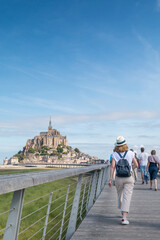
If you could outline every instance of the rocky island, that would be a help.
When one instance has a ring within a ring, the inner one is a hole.
[[[4,165],[12,164],[25,163],[62,163],[69,164],[73,163],[77,164],[82,163],[88,163],[99,159],[96,157],[91,156],[82,152],[77,148],[73,149],[68,143],[66,136],[62,136],[58,130],[52,128],[51,119],[50,119],[48,128],[48,132],[41,132],[39,136],[36,136],[32,139],[28,139],[25,146],[22,151],[20,151],[8,160],[7,157],[4,161]]]

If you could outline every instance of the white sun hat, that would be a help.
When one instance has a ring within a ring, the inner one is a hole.
[[[127,143],[127,142],[123,136],[118,136],[116,140],[115,146],[121,146]]]

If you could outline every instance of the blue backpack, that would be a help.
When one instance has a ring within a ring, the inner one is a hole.
[[[116,166],[116,176],[121,177],[130,177],[131,175],[131,168],[127,159],[125,159],[125,157],[128,151],[126,151],[123,156],[118,152],[117,152],[121,159],[119,160]]]

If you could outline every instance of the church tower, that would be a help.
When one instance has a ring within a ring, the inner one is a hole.
[[[51,118],[50,116],[49,127],[48,125],[48,130],[52,130]]]

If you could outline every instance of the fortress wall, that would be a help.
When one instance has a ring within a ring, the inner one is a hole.
[[[47,137],[45,135],[43,138],[43,145],[47,145]]]
[[[47,139],[47,146],[49,147],[53,147],[53,137],[52,136],[48,136]]]

